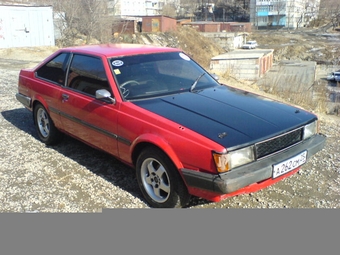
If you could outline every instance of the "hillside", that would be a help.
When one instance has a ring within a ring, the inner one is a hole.
[[[208,68],[210,64],[210,59],[214,56],[218,55],[224,52],[224,50],[211,40],[208,38],[202,36],[194,29],[187,27],[181,27],[176,31],[172,32],[160,33],[143,33],[131,35],[121,35],[117,38],[115,38],[115,42],[135,43],[146,44],[150,44],[162,46],[172,47],[179,48],[186,52],[192,58],[203,66],[203,67]]]

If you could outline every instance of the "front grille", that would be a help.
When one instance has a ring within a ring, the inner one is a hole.
[[[256,158],[258,159],[269,155],[279,151],[292,145],[301,141],[302,139],[303,132],[303,128],[301,128],[285,134],[259,143],[255,145],[256,154]]]

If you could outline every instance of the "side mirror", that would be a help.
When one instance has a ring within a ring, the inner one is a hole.
[[[96,99],[102,100],[103,99],[109,99],[111,103],[112,102],[114,105],[116,102],[116,100],[115,99],[111,97],[111,93],[105,89],[99,89],[101,90],[97,90],[96,93]]]

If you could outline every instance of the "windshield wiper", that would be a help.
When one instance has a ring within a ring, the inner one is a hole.
[[[201,77],[205,75],[205,73],[202,73],[194,82],[191,86],[189,91],[192,92],[195,88],[198,82],[201,78]]]

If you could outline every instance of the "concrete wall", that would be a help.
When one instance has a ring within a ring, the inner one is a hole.
[[[189,26],[195,29],[199,32],[208,32],[206,33],[213,32],[221,32],[221,25],[220,23],[212,22],[192,22],[184,24],[185,26]]]
[[[52,6],[0,6],[0,48],[21,47],[50,46],[54,46],[55,42],[53,16],[53,11]]]
[[[243,32],[250,33],[252,28],[251,23],[244,23],[234,22],[229,24],[229,30],[227,31],[234,32]]]
[[[244,32],[248,33],[251,32],[251,23],[233,22],[210,22],[202,21],[200,22],[191,22],[183,24],[183,25],[188,26],[190,26],[200,32]]]
[[[225,32],[219,33],[211,33],[201,32],[200,34],[206,37],[211,39],[215,42],[227,52],[241,47],[242,46],[244,42],[244,38],[242,34],[229,33]]]
[[[238,79],[245,80],[256,80],[263,76],[273,65],[273,50],[269,49],[241,50],[235,50],[235,51],[217,56],[211,59],[210,66],[211,71],[217,74],[223,74],[228,73]]]

